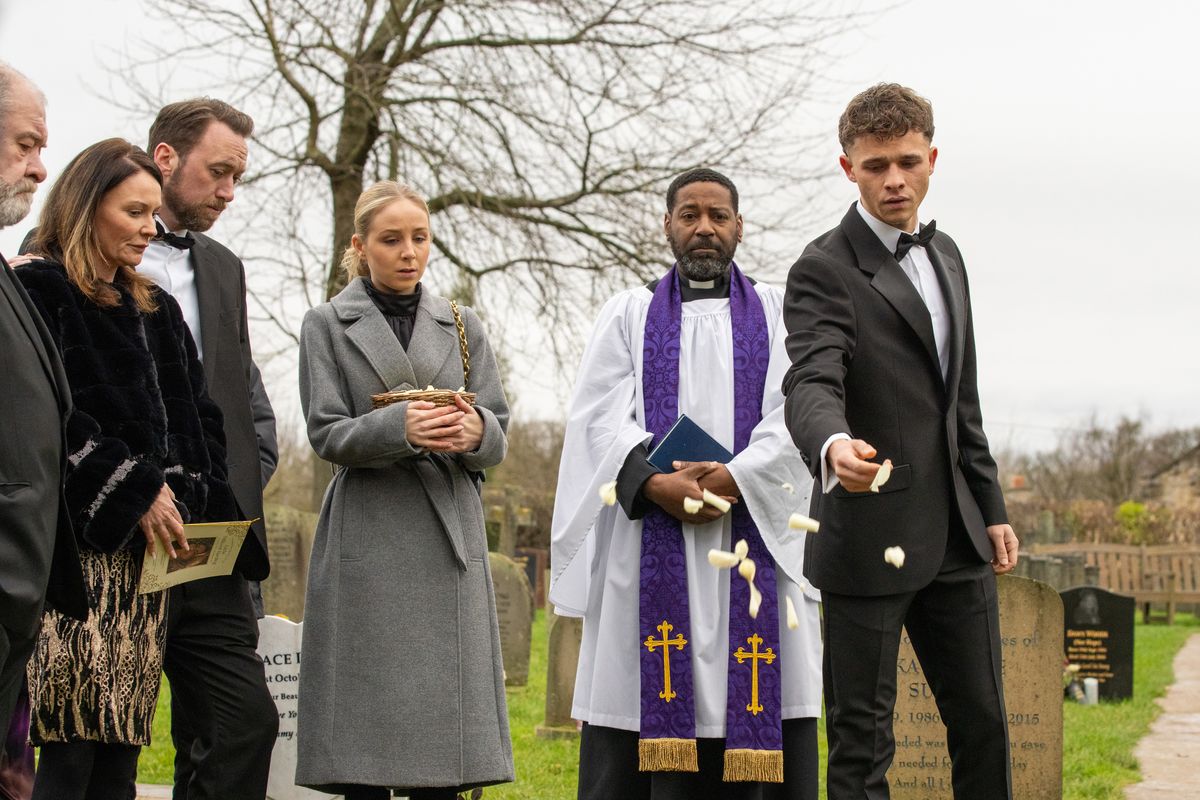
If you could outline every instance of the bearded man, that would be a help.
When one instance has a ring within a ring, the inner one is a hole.
[[[817,796],[816,720],[820,712],[820,639],[816,592],[801,581],[805,533],[789,529],[789,514],[807,507],[812,481],[784,426],[781,380],[788,365],[781,317],[782,291],[747,279],[732,259],[743,232],[736,187],[728,178],[707,168],[677,176],[667,191],[664,232],[676,262],[662,278],[615,296],[602,309],[583,357],[570,407],[554,512],[550,598],[560,615],[583,617],[583,636],[572,714],[585,722],[580,746],[579,799],[813,798]],[[648,459],[682,413],[731,454],[727,461],[674,461],[660,471]],[[706,491],[733,503],[727,512],[709,503],[693,510]],[[710,563],[710,549],[735,554],[716,557],[732,569]]]

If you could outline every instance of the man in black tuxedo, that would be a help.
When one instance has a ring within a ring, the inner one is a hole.
[[[44,603],[48,602],[64,613],[86,620],[87,608],[77,546],[61,495],[66,462],[64,424],[71,407],[70,393],[59,355],[41,319],[4,258],[0,255],[0,430],[0,725],[8,726],[39,630]],[[40,156],[47,140],[43,95],[28,79],[0,61],[0,229],[16,224],[28,214],[35,190],[47,175]]]
[[[148,149],[164,177],[161,235],[150,245],[138,269],[178,300],[203,362],[209,393],[224,415],[230,482],[242,514],[247,518],[262,517],[262,491],[277,462],[274,417],[251,353],[247,321],[245,272],[240,258],[205,234],[232,199],[246,166],[247,140],[254,128],[251,118],[222,101],[204,98],[173,103],[161,109],[151,128]],[[265,795],[270,758],[278,726],[277,712],[266,686],[263,665],[256,653],[258,633],[254,593],[269,571],[265,529],[259,521],[244,542],[234,575],[186,583],[172,589],[164,667],[172,688],[172,734],[176,750],[175,800],[261,800]]]
[[[930,224],[918,226],[918,212],[937,158],[931,104],[905,87],[883,83],[855,96],[840,119],[841,167],[861,194],[838,226],[810,243],[789,273],[784,311],[791,367],[784,380],[788,426],[795,442],[825,491],[814,492],[810,513],[821,522],[821,532],[807,539],[805,574],[823,594],[826,633],[824,674],[829,760],[827,787],[830,800],[889,797],[886,773],[894,753],[892,726],[900,629],[905,625],[947,728],[955,797],[965,800],[1011,799],[1007,730],[1002,686],[996,576],[1016,565],[1018,542],[1008,522],[996,468],[984,434],[978,396],[971,307],[963,259],[953,240]],[[869,489],[884,458],[895,467],[876,494]],[[884,561],[888,547],[901,547],[905,555],[902,568]]]

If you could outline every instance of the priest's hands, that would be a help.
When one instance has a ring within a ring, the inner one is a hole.
[[[681,468],[672,473],[660,473],[650,476],[643,485],[643,493],[646,498],[680,521],[695,525],[702,525],[720,518],[724,513],[706,503],[694,514],[685,513],[683,506],[684,498],[701,499],[705,487],[731,502],[736,502],[736,484],[724,466],[715,462],[692,463],[688,462],[675,462]],[[716,490],[715,485],[734,488],[732,494]]]
[[[484,422],[474,407],[465,402],[461,396],[456,396],[454,406],[438,406],[426,401],[410,401],[406,413],[406,432],[409,443],[415,447],[422,447],[432,451],[466,453],[477,450],[482,440]]]

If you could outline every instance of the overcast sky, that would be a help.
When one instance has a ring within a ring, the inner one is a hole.
[[[837,177],[836,118],[854,92],[879,80],[895,80],[914,87],[934,102],[940,156],[922,215],[956,238],[964,253],[972,288],[985,424],[995,445],[1028,448],[1052,445],[1055,430],[1076,426],[1091,416],[1146,415],[1155,428],[1200,425],[1200,368],[1197,364],[1200,273],[1193,232],[1200,207],[1200,159],[1195,156],[1200,52],[1193,39],[1200,28],[1200,3],[1165,0],[1137,4],[1016,0],[990,6],[947,0],[915,0],[867,20],[833,46],[838,53],[819,102],[803,114],[817,129],[828,129],[828,150],[821,156]],[[100,97],[109,87],[101,66],[148,34],[167,38],[125,0],[0,0],[0,56],[35,79],[48,95],[51,146],[45,155],[52,179],[72,155],[91,142],[113,134],[143,141],[149,117],[115,113]],[[854,186],[838,177],[825,183],[827,213],[798,227],[791,238],[797,256],[807,240],[835,224],[856,194]],[[553,388],[524,378],[520,412],[525,416],[554,414]],[[274,368],[272,392],[287,415],[296,416],[294,370]],[[0,230],[0,252],[14,253],[20,233]],[[219,237],[238,222],[223,219],[212,233]]]

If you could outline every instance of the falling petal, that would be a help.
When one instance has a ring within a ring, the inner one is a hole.
[[[462,393],[466,391],[466,387],[461,385],[457,391],[457,393]]]
[[[790,494],[794,493],[794,489],[793,485],[787,482],[781,483],[781,487]]]
[[[756,619],[762,600],[762,596],[760,592],[752,582],[750,584],[750,591],[751,593],[749,607],[749,614],[752,619]]]
[[[683,509],[686,514],[693,515],[697,514],[703,508],[704,504],[702,500],[689,497],[685,497],[683,500]]]
[[[736,554],[716,549],[711,549],[708,553],[708,560],[711,565],[718,568],[731,568],[737,566],[741,559]]]
[[[892,462],[886,458],[878,470],[869,488],[871,492],[878,493],[881,487],[889,481],[893,468]]]
[[[435,387],[431,384],[427,386],[426,391],[436,391]]]
[[[756,574],[756,566],[754,561],[749,558],[744,558],[741,562],[738,567],[739,574],[748,581],[752,582]]]
[[[807,516],[797,513],[793,513],[789,518],[789,528],[797,530],[803,530],[812,533],[816,533],[819,529],[819,522]]]
[[[608,506],[612,506],[616,504],[617,500],[616,489],[616,481],[611,481],[599,487],[599,496],[603,503]]]
[[[734,550],[735,553],[741,560],[747,557],[749,549],[748,543],[745,539],[741,539],[736,544]]]
[[[885,548],[884,558],[885,562],[890,564],[899,569],[903,567],[905,559],[905,554],[902,548],[898,546]]]
[[[731,504],[723,498],[706,489],[703,492],[703,501],[717,509],[723,513],[727,513],[731,509]]]
[[[796,630],[799,626],[799,619],[792,599],[790,596],[786,596],[786,603],[787,625],[790,630]]]

